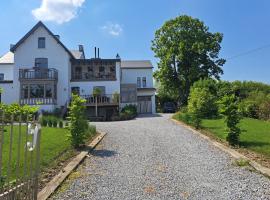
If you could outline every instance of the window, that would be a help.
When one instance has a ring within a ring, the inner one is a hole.
[[[24,85],[22,86],[21,97],[23,99],[28,99],[28,92],[29,88],[28,85]]]
[[[44,85],[36,84],[38,85],[30,85],[30,98],[43,98],[44,96]]]
[[[88,67],[88,72],[93,72],[93,67]]]
[[[45,48],[45,37],[39,37],[38,40],[38,48]]]
[[[146,86],[146,77],[144,77],[142,79],[144,89]]]
[[[137,77],[137,88],[141,88],[141,78],[139,77]]]
[[[48,58],[35,58],[35,67],[46,68],[48,68]]]
[[[4,73],[0,73],[0,81],[3,81],[4,79]]]
[[[110,68],[110,72],[113,72],[111,73],[115,72],[115,67],[113,66],[111,67]]]
[[[102,66],[99,67],[99,72],[104,72],[105,70],[106,69]]]
[[[73,87],[71,88],[72,94],[80,95],[80,87]]]
[[[53,92],[53,85],[45,85],[45,97],[48,98],[52,98]]]

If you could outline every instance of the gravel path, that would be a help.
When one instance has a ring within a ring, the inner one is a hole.
[[[118,122],[96,123],[98,129],[109,132],[108,133],[96,150],[89,156],[75,174],[76,178],[69,180],[64,189],[62,188],[52,199],[113,199],[117,200],[132,199],[162,199],[166,200],[173,199],[216,199],[220,200],[225,199],[241,199],[245,200],[262,199],[270,199],[270,179],[242,167],[238,167],[232,164],[233,160],[226,154],[191,132],[169,120],[172,115],[163,115],[159,117],[144,116],[132,121]]]

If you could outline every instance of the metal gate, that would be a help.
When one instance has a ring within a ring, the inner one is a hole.
[[[28,114],[17,114],[19,115],[5,113],[0,109],[0,200],[36,200],[39,186],[38,182],[40,154],[40,141],[41,129],[39,124]]]

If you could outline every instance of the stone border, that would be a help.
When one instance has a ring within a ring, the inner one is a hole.
[[[78,166],[85,158],[88,155],[89,151],[83,151],[79,154],[68,163],[66,167],[63,168],[59,174],[54,177],[38,194],[38,200],[45,200],[49,198],[56,190],[61,184],[70,174],[74,169],[78,167]],[[91,150],[93,150],[99,143],[104,137],[107,133],[102,132],[98,132],[101,134],[93,140],[87,147],[88,148]]]
[[[211,138],[189,126],[186,124],[180,121],[174,119],[170,119],[177,124],[182,126],[186,128],[195,134],[198,135],[209,142],[216,147],[225,152],[231,155],[233,158],[238,159],[243,159],[248,161],[251,166],[264,175],[270,177],[270,168],[265,167],[251,159],[238,152],[237,151],[226,146],[216,141],[211,139]]]

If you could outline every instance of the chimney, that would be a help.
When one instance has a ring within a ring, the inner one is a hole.
[[[80,52],[84,52],[84,48],[83,45],[79,45],[79,50]]]
[[[121,59],[120,55],[117,53],[116,58],[117,59]]]
[[[97,48],[95,46],[95,57],[93,58],[96,58],[96,52]]]
[[[14,44],[10,44],[10,49],[12,49],[15,45]]]
[[[59,41],[60,39],[60,35],[55,35],[55,36]]]
[[[98,58],[100,58],[99,51],[99,47],[98,50]]]

